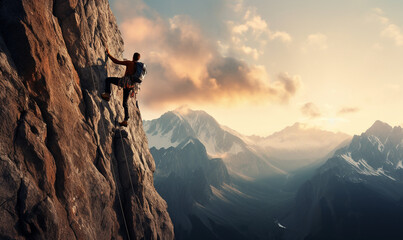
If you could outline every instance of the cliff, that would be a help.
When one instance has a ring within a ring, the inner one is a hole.
[[[131,118],[127,129],[115,128],[115,120],[123,117],[122,93],[114,89],[112,100],[108,103],[102,102],[98,95],[102,92],[105,76],[123,76],[122,68],[105,61],[105,46],[109,46],[111,54],[122,57],[123,41],[107,0],[1,0],[0,5],[0,120],[0,239],[173,239],[173,227],[167,211],[167,204],[156,192],[153,183],[154,160],[149,152],[147,140],[143,130],[140,112],[131,99],[129,105]]]

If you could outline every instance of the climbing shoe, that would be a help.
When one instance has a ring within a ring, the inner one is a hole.
[[[128,124],[126,120],[124,120],[124,121],[119,123],[120,126],[127,127]]]
[[[102,93],[101,95],[102,99],[106,100],[107,101],[111,100],[110,99],[110,94],[108,93]]]

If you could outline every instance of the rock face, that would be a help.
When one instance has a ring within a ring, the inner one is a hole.
[[[156,192],[153,183],[154,160],[149,152],[146,137],[143,131],[140,113],[131,99],[129,107],[131,118],[127,129],[114,128],[115,119],[122,118],[123,110],[121,103],[122,93],[114,89],[112,100],[108,103],[101,101],[99,97],[106,76],[122,76],[122,69],[105,60],[105,46],[109,46],[112,55],[122,56],[123,42],[107,0],[20,0],[1,0],[0,7],[0,95],[2,103],[0,107],[0,187],[0,239],[173,239],[173,227],[167,211],[167,204]]]

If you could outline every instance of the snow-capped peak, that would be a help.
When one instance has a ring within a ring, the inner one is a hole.
[[[390,179],[395,181],[395,179],[386,173],[383,167],[382,167],[375,169],[370,165],[369,165],[367,161],[363,159],[356,161],[351,157],[351,153],[349,153],[341,155],[342,158],[355,169],[357,173],[364,175],[373,176],[384,176]]]

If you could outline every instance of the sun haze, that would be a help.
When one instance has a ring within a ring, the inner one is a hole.
[[[116,17],[125,42],[125,57],[129,58],[134,51],[142,53],[142,60],[148,65],[148,75],[142,86],[139,99],[144,119],[155,118],[165,112],[185,104],[194,109],[203,109],[216,118],[219,122],[245,134],[267,135],[297,122],[313,125],[327,130],[358,134],[365,130],[376,120],[381,120],[393,125],[401,125],[403,121],[402,107],[403,99],[403,70],[401,66],[403,59],[403,18],[399,11],[403,4],[397,1],[386,1],[382,2],[371,0],[355,1],[343,0],[335,2],[315,0],[300,1],[296,0],[282,1],[266,0],[236,1],[220,0],[195,1],[177,0],[169,1],[111,0],[110,4]]]

